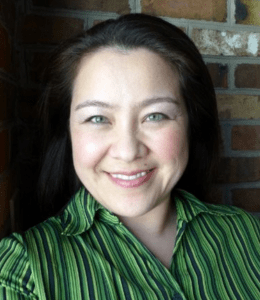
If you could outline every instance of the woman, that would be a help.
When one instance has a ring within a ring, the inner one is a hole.
[[[215,96],[209,74],[198,51],[190,39],[178,28],[158,18],[139,14],[132,14],[104,22],[62,45],[53,63],[51,78],[47,86],[43,103],[43,111],[47,141],[39,189],[40,196],[50,203],[66,201],[68,197],[72,196],[67,206],[55,216],[21,234],[15,233],[0,243],[0,299],[203,299],[260,299],[260,221],[242,210],[234,207],[207,204],[195,197],[206,201],[210,184],[218,156],[219,130]]]

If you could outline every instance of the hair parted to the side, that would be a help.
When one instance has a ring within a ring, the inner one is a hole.
[[[73,84],[82,60],[89,53],[94,52],[103,47],[115,47],[125,51],[141,47],[148,49],[160,55],[178,70],[180,80],[181,92],[187,108],[189,121],[189,161],[186,171],[176,186],[192,193],[200,199],[205,202],[218,160],[220,139],[219,123],[214,88],[209,73],[197,48],[185,33],[175,26],[157,17],[141,14],[128,14],[114,20],[110,20],[100,23],[77,36],[62,43],[53,55],[50,67],[46,73],[45,90],[41,99],[41,116],[44,126],[44,144],[41,169],[38,188],[39,198],[50,215],[57,212],[69,199],[81,185],[73,167],[69,130],[69,121]]]

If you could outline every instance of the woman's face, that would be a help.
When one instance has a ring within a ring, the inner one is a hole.
[[[151,211],[164,201],[170,201],[170,193],[183,174],[188,163],[188,119],[185,105],[180,93],[179,81],[177,71],[173,71],[169,64],[158,55],[148,50],[141,48],[124,52],[115,49],[107,48],[88,55],[82,62],[74,84],[70,116],[70,127],[74,167],[79,178],[86,188],[98,202],[118,216],[133,217],[143,216]],[[124,172],[140,175],[133,177],[123,177]],[[110,173],[119,174],[119,178],[114,178]]]

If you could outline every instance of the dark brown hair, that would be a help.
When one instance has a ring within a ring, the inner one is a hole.
[[[211,184],[219,152],[220,133],[214,88],[209,73],[197,48],[187,35],[177,27],[157,17],[141,14],[129,14],[100,23],[77,36],[62,43],[54,54],[47,73],[48,79],[45,86],[45,91],[41,100],[41,115],[44,125],[43,133],[45,141],[42,164],[38,185],[39,198],[51,214],[56,211],[68,201],[71,196],[81,185],[73,167],[72,154],[68,126],[73,83],[80,63],[86,55],[103,47],[117,47],[121,49],[130,50],[140,47],[149,49],[160,55],[178,70],[182,95],[187,108],[189,121],[189,142],[190,152],[188,166],[176,187],[184,189],[205,201]]]

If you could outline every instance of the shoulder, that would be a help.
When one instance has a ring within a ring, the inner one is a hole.
[[[220,216],[224,218],[229,218],[233,220],[241,227],[246,226],[253,226],[255,229],[260,230],[260,218],[256,216],[255,217],[252,213],[248,212],[241,208],[235,206],[219,204],[216,205],[212,204],[207,204],[206,202],[205,206],[206,205],[211,213]]]
[[[183,219],[187,221],[192,221],[191,224],[195,224],[198,223],[200,227],[209,235],[210,234],[217,238],[221,237],[228,243],[232,241],[244,241],[247,245],[251,244],[258,245],[260,250],[260,220],[259,218],[244,210],[235,206],[219,204],[211,204],[202,202],[188,192],[181,190],[178,196],[179,202],[178,200],[179,211]]]
[[[38,281],[37,264],[39,267],[39,259],[44,255],[50,251],[50,243],[52,244],[54,240],[53,236],[60,237],[62,229],[58,217],[53,217],[31,228],[22,234],[18,233],[14,233],[0,241],[0,288],[4,288],[13,293],[14,292],[28,297],[37,298],[36,286]]]
[[[28,296],[34,296],[35,291],[34,289],[35,287],[33,283],[32,274],[29,263],[26,246],[22,235],[17,233],[13,233],[12,235],[1,240],[0,245],[0,287]]]
[[[207,214],[206,218],[211,221],[212,227],[214,231],[224,234],[230,241],[240,241],[241,244],[254,246],[260,249],[260,218],[240,208],[234,206],[206,204],[209,209],[210,214]]]

